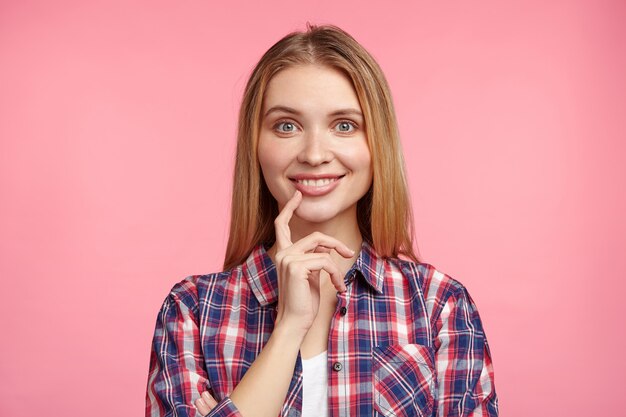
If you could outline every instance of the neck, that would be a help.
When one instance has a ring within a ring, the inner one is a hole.
[[[362,242],[362,238],[356,218],[356,213],[352,216],[345,212],[346,215],[337,216],[330,220],[322,223],[315,223],[304,220],[296,216],[292,218],[290,225],[292,240],[294,243],[314,232],[320,232],[336,239],[347,245],[349,248],[359,252]]]

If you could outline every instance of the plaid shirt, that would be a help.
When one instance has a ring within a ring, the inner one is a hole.
[[[427,264],[379,257],[369,244],[364,243],[359,257],[346,276],[347,292],[339,294],[335,315],[332,320],[328,344],[328,407],[330,416],[498,416],[498,408],[490,352],[477,309],[465,288],[458,282]],[[241,266],[222,273],[188,277],[174,286],[158,315],[152,347],[146,399],[146,416],[196,416],[194,401],[207,389],[219,403],[209,416],[240,416],[229,395],[260,352],[272,332],[276,314],[277,278],[275,266],[263,246],[258,246]],[[290,386],[280,416],[300,416],[302,405],[302,361],[298,356]]]

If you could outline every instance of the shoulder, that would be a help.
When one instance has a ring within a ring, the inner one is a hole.
[[[275,268],[270,258],[262,245],[258,245],[243,263],[224,271],[200,275],[190,275],[175,284],[170,291],[168,297],[169,301],[196,311],[200,309],[206,310],[225,309],[233,305],[248,305],[253,306],[274,295],[276,285]]]
[[[235,285],[239,282],[242,275],[242,265],[229,270],[220,272],[204,274],[189,275],[173,285],[166,299],[166,303],[181,305],[181,304],[192,310],[196,310],[199,304],[210,292],[223,290],[224,288]]]
[[[458,280],[428,263],[417,263],[401,259],[394,258],[387,261],[393,269],[397,269],[400,273],[402,279],[407,280],[417,293],[422,296],[427,310],[431,318],[436,319],[451,306],[464,306],[474,310],[475,306],[466,287]]]
[[[467,291],[462,283],[428,263],[419,263],[397,258],[388,258],[387,261],[393,274],[394,270],[400,273],[403,279],[407,280],[417,287],[428,297],[445,298],[465,292]]]

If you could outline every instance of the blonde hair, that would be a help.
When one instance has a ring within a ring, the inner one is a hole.
[[[324,65],[341,71],[351,79],[363,112],[368,143],[372,161],[373,179],[372,185],[366,195],[357,204],[357,219],[362,237],[383,257],[405,257],[418,262],[413,246],[413,221],[396,118],[389,88],[381,69],[371,55],[351,36],[335,26],[315,26],[308,24],[306,32],[295,32],[286,36],[271,47],[263,56],[254,69],[246,86],[239,114],[239,126],[233,184],[230,231],[223,268],[228,269],[244,262],[257,244],[275,241],[273,221],[278,214],[277,203],[264,182],[257,155],[257,148],[264,94],[270,80],[281,70],[292,66],[308,64]]]

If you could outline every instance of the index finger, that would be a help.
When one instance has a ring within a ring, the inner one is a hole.
[[[302,200],[302,194],[297,189],[293,196],[285,205],[274,221],[277,249],[280,250],[284,249],[292,245],[291,238],[291,233],[289,227],[289,222]]]

